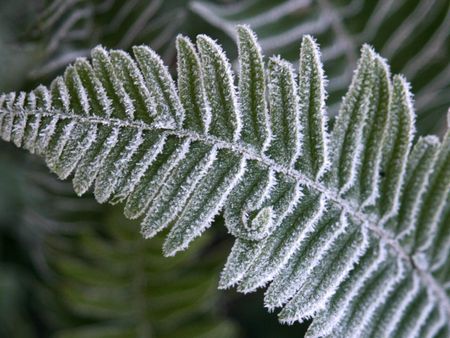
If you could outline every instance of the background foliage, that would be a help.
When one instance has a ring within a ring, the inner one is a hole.
[[[49,176],[39,161],[1,142],[0,156],[0,337],[100,337],[136,337],[130,328],[149,330],[159,337],[276,337],[298,337],[304,330],[304,326],[281,327],[263,308],[261,295],[241,297],[232,291],[216,292],[218,272],[230,247],[227,235],[217,230],[209,238],[205,237],[186,253],[173,259],[161,258],[159,239],[144,242],[137,230],[112,209],[98,206],[90,196],[80,199],[74,197],[71,188]],[[420,134],[441,131],[449,102],[450,70],[448,61],[450,56],[450,2],[446,0],[381,1],[347,0],[208,1],[154,0],[80,0],[62,1],[5,0],[0,3],[0,91],[28,89],[50,79],[78,56],[83,56],[96,44],[126,49],[135,44],[146,43],[157,51],[174,67],[174,38],[179,32],[191,36],[204,32],[221,40],[231,58],[237,56],[230,29],[237,23],[249,23],[259,35],[265,54],[279,53],[291,60],[297,59],[301,34],[313,34],[322,46],[326,72],[329,76],[331,90],[329,100],[330,116],[338,109],[336,104],[348,86],[358,50],[363,42],[370,42],[391,64],[394,72],[403,72],[412,83],[419,115],[418,126]],[[164,292],[151,282],[141,280],[155,276],[164,286]],[[144,310],[132,302],[151,306]],[[141,251],[146,258],[136,263]],[[139,281],[149,287],[134,287]],[[136,309],[140,309],[140,316],[134,316]]]

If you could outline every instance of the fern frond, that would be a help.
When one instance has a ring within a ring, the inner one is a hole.
[[[29,32],[30,38],[41,50],[39,58],[39,66],[34,69],[32,75],[36,77],[48,76],[62,69],[79,57],[87,57],[92,48],[99,44],[122,49],[127,49],[134,45],[142,43],[148,43],[155,49],[162,53],[166,60],[174,57],[175,51],[172,44],[177,31],[184,22],[187,15],[185,5],[179,2],[155,0],[135,1],[129,3],[116,0],[105,1],[91,0],[74,0],[69,2],[54,0],[49,0],[41,5],[42,9],[35,20]]]
[[[325,115],[325,83],[317,45],[308,35],[302,41],[298,77],[287,62],[279,58],[270,58],[266,81],[262,56],[254,34],[247,26],[238,27],[240,60],[239,86],[235,87],[234,74],[224,53],[215,41],[203,35],[197,37],[196,48],[186,37],[177,38],[179,90],[157,55],[145,46],[134,48],[134,59],[122,51],[108,51],[100,47],[92,51],[92,62],[80,59],[48,88],[42,86],[29,93],[3,94],[0,103],[0,130],[2,138],[43,156],[51,169],[62,179],[73,173],[75,190],[81,194],[95,182],[94,194],[100,202],[125,202],[125,215],[131,219],[143,216],[142,233],[148,238],[170,226],[163,248],[164,254],[170,256],[185,248],[209,226],[215,215],[223,210],[227,228],[237,239],[221,276],[220,288],[236,285],[241,292],[250,292],[269,284],[264,303],[270,309],[281,307],[280,321],[290,323],[314,317],[309,336],[424,336],[448,335],[450,313],[448,261],[448,199],[450,187],[449,133],[441,142],[435,137],[422,138],[413,147],[414,115],[409,85],[401,75],[391,76],[385,61],[368,46],[364,46],[351,86],[343,101],[333,129],[329,133]]]
[[[46,245],[46,255],[55,276],[53,282],[55,294],[62,302],[65,309],[79,320],[63,324],[56,337],[95,337],[106,336],[129,337],[221,337],[226,338],[236,336],[234,325],[217,314],[212,308],[217,301],[215,286],[218,263],[223,259],[223,250],[208,251],[208,257],[199,262],[197,258],[210,242],[207,235],[195,244],[192,250],[169,260],[162,257],[159,251],[163,236],[158,236],[152,241],[146,241],[133,230],[132,223],[116,212],[108,210],[108,216],[101,227],[93,228],[82,227],[69,237],[57,236],[47,236]],[[81,321],[88,317],[88,322]]]

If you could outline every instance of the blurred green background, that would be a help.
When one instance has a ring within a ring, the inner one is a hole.
[[[275,314],[269,314],[263,307],[262,292],[243,296],[233,290],[217,291],[218,276],[232,244],[219,215],[208,233],[184,253],[174,258],[162,258],[161,237],[146,241],[140,237],[138,224],[124,219],[120,208],[97,204],[91,195],[76,198],[69,183],[57,181],[39,160],[7,143],[0,143],[0,337],[250,337],[302,337],[308,323],[287,326],[278,324]],[[238,23],[248,23],[256,32],[266,55],[279,54],[295,63],[298,57],[299,42],[303,34],[315,35],[322,48],[322,57],[329,82],[328,113],[331,118],[337,113],[340,100],[349,84],[361,45],[367,42],[390,61],[393,73],[401,72],[411,81],[415,99],[418,134],[441,134],[450,102],[450,0],[444,0],[247,0],[241,1],[119,0],[1,0],[0,8],[0,92],[28,90],[40,83],[47,84],[77,57],[88,56],[91,48],[99,44],[112,48],[128,49],[134,44],[148,44],[160,53],[173,72],[176,65],[174,39],[179,32],[193,38],[200,33],[206,33],[220,41],[231,60],[236,58],[233,26]]]

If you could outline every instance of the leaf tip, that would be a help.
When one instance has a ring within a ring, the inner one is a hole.
[[[257,39],[256,35],[249,25],[245,24],[241,24],[236,26],[236,30],[239,40],[252,40],[255,44]]]
[[[108,53],[109,54],[106,48],[101,45],[98,45],[92,49],[91,52],[91,56],[92,58],[99,57],[108,57]]]

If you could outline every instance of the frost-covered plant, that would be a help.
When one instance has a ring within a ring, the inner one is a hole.
[[[364,46],[351,86],[344,99],[332,130],[328,129],[325,111],[325,82],[317,45],[310,36],[303,37],[297,76],[290,64],[278,57],[271,57],[265,64],[253,32],[247,26],[238,26],[238,36],[240,69],[237,89],[229,62],[218,44],[208,36],[198,35],[195,47],[186,37],[178,37],[178,86],[174,82],[158,56],[146,46],[134,47],[134,58],[124,52],[97,47],[92,52],[92,62],[80,58],[48,87],[41,86],[30,92],[3,94],[0,100],[0,133],[3,139],[44,157],[50,169],[63,179],[73,174],[74,190],[81,195],[93,185],[98,202],[125,203],[125,215],[130,218],[142,217],[142,234],[149,238],[167,227],[171,227],[163,246],[164,254],[170,256],[185,248],[209,226],[215,215],[223,210],[227,228],[236,241],[221,276],[220,288],[236,285],[241,292],[250,292],[270,284],[265,294],[265,306],[271,310],[282,306],[280,321],[290,323],[314,317],[307,336],[354,337],[447,337],[450,333],[450,264],[447,258],[450,250],[449,204],[450,174],[450,140],[448,131],[441,143],[435,136],[420,137],[413,146],[414,114],[409,86],[401,75],[390,76],[386,62],[368,46]]]

